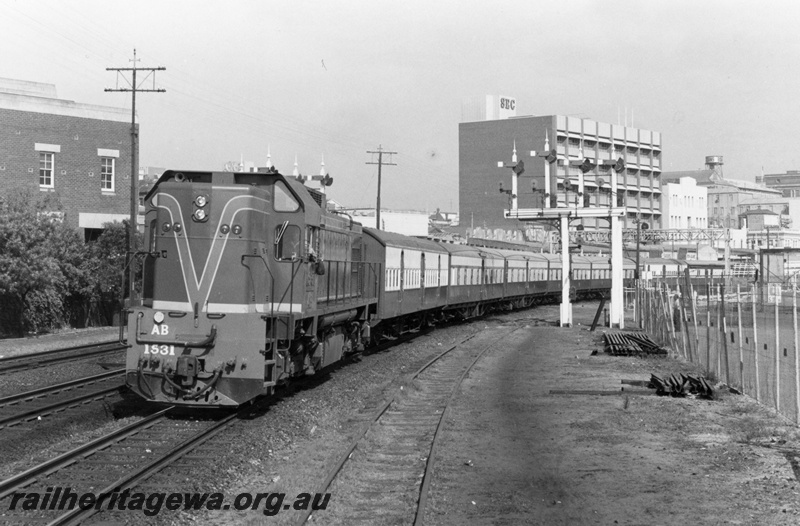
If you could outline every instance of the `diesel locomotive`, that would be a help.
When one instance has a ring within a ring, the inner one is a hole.
[[[314,373],[370,345],[447,319],[475,317],[493,308],[519,308],[561,293],[561,256],[436,242],[364,227],[347,216],[327,211],[324,194],[272,169],[264,172],[166,171],[145,197],[145,236],[141,296],[128,309],[126,385],[146,400],[174,405],[220,407],[244,404],[297,377]],[[572,281],[577,293],[601,292],[610,289],[610,258],[574,255]],[[632,278],[634,263],[625,260],[625,278]]]

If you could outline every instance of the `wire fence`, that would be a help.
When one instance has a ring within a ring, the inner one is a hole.
[[[636,323],[657,341],[686,359],[701,364],[710,378],[715,378],[772,408],[800,425],[800,359],[798,337],[797,286],[790,283],[767,283],[759,284],[733,279],[701,279],[686,276],[665,281],[641,281],[636,290]]]

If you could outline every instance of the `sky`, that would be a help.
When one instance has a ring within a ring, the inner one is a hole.
[[[661,133],[663,171],[701,169],[706,155],[723,155],[725,177],[753,181],[756,175],[800,169],[800,38],[796,37],[800,6],[797,1],[605,0],[536,1],[334,0],[329,1],[279,0],[174,1],[170,0],[0,0],[0,77],[55,84],[59,97],[78,102],[131,109],[131,93],[105,93],[104,88],[130,87],[109,68],[131,67],[135,48],[139,67],[165,67],[138,86],[165,89],[165,93],[137,93],[137,120],[140,125],[140,165],[180,169],[221,170],[227,162],[251,161],[263,167],[268,156],[281,172],[291,174],[296,158],[302,174],[317,175],[322,161],[334,181],[328,196],[349,207],[374,207],[378,181],[375,149],[398,152],[382,170],[382,206],[397,209],[458,211],[458,126],[464,97],[510,95],[517,99],[517,115],[566,115],[624,124]]]

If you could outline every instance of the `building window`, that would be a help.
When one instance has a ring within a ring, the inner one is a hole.
[[[102,191],[113,192],[115,189],[115,159],[110,157],[101,157],[101,163],[100,178]]]
[[[39,157],[39,186],[42,188],[54,188],[54,153],[50,152],[40,152]]]

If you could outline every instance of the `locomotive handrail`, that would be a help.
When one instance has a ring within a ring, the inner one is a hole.
[[[330,212],[331,212],[338,215],[344,215],[348,217],[350,221],[350,223],[349,228],[352,229],[352,226],[354,222],[352,215],[343,211],[335,210],[330,210]]]

